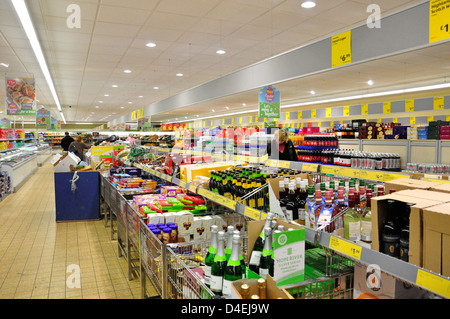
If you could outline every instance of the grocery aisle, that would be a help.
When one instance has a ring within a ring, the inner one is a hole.
[[[126,262],[123,257],[118,258],[117,241],[111,241],[109,227],[105,228],[103,220],[95,221],[56,223],[53,176],[52,165],[47,161],[16,193],[8,195],[0,204],[0,299],[7,299],[65,299],[92,299],[103,298],[123,299],[140,298],[140,279],[128,280]],[[69,287],[66,283],[67,278],[72,274],[67,267],[72,264],[80,266],[80,287]]]

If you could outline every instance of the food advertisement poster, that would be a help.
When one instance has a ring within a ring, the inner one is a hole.
[[[4,118],[0,119],[0,129],[7,129],[11,128],[11,123],[9,119],[7,118]]]
[[[275,88],[271,86],[267,86],[260,90],[259,97],[259,117],[266,118],[280,118],[280,92]]]
[[[7,115],[35,115],[36,113],[35,105],[36,101],[35,92],[35,82],[34,78],[6,78],[6,99]]]
[[[46,108],[42,106],[41,108],[37,110],[36,115],[36,127],[39,128],[43,128],[48,129],[46,128],[50,127],[50,120],[51,114],[50,116],[50,111],[46,109]]]

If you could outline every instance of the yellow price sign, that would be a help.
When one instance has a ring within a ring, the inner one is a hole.
[[[326,108],[326,117],[328,118],[332,116],[332,112],[331,108]]]
[[[368,113],[369,109],[369,105],[368,104],[364,104],[362,105],[361,106],[361,115],[368,115],[369,111]]]
[[[281,161],[281,159],[278,163],[278,167],[282,168],[286,168],[289,169],[290,167],[290,162],[288,161]]]
[[[302,111],[298,111],[298,119],[303,119],[303,112]]]
[[[332,64],[332,68],[348,64],[352,62],[352,34],[351,30],[350,30],[334,36],[331,38]]]
[[[384,173],[382,172],[371,171],[365,170],[360,170],[359,174],[361,179],[379,181],[383,181],[384,179]]]
[[[253,123],[253,117],[251,116],[249,116],[249,123]]]
[[[255,116],[255,122],[258,122],[259,121],[258,116]]]
[[[316,118],[316,111],[317,110],[313,109],[311,111],[311,118],[314,119]]]
[[[317,172],[318,168],[318,164],[303,163],[302,165],[302,169],[300,170],[304,171],[313,172]]]
[[[411,117],[410,120],[410,124],[416,124],[416,117]]]
[[[330,166],[321,166],[321,173],[325,174],[329,174],[333,175],[335,174],[334,167]],[[303,164],[302,170],[305,170],[303,169],[305,165],[306,164]]]
[[[343,240],[333,236],[331,236],[330,239],[329,247],[332,249],[342,253],[350,257],[355,259],[360,260],[361,257],[362,247],[353,243]]]
[[[385,182],[391,181],[397,179],[403,178],[407,178],[411,177],[409,175],[405,175],[392,173],[384,173],[383,180]]]
[[[417,285],[434,292],[438,294],[447,298],[450,298],[450,281],[447,279],[428,272],[422,269],[418,269],[416,280]]]
[[[434,116],[428,116],[427,120],[429,121],[427,122],[431,122],[434,121]]]
[[[266,218],[267,214],[264,213],[255,209],[245,206],[244,209],[244,216],[250,218],[254,220],[263,220]]]
[[[239,117],[239,124],[242,124],[242,117]]]
[[[398,118],[393,118],[393,123],[398,123]]]
[[[194,193],[196,193],[197,190],[195,185],[191,184],[190,183],[188,188],[189,190],[190,191]]]
[[[183,188],[186,188],[186,181],[182,180],[180,180],[179,186]]]
[[[440,110],[444,109],[444,96],[439,96],[441,97],[434,97],[433,102],[433,109],[436,110]]]
[[[343,116],[344,116],[346,117],[350,115],[350,107],[348,106],[344,106],[343,109]]]
[[[339,169],[339,175],[340,175],[348,177],[359,177],[359,170],[357,169],[355,169],[343,167]]]
[[[383,105],[383,113],[391,113],[391,102],[384,102]]]
[[[405,112],[414,112],[415,106],[415,100],[406,100],[405,103]]]
[[[290,120],[290,112],[286,112],[286,119],[287,121]]]
[[[430,0],[429,6],[429,42],[432,43],[444,40],[450,38],[450,0]]]

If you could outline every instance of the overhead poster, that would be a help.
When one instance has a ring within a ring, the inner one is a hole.
[[[35,102],[35,82],[34,78],[6,78],[6,95],[7,111],[7,115],[36,115]]]
[[[280,118],[281,113],[280,108],[281,108],[280,99],[280,92],[275,88],[271,86],[267,86],[260,90],[259,97],[259,117],[266,118]]]
[[[50,127],[50,111],[46,109],[46,108],[42,106],[36,113],[36,127],[39,128],[46,128]]]

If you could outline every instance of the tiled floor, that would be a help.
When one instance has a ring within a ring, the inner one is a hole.
[[[80,222],[55,222],[55,209],[53,171],[51,164],[47,162],[15,193],[8,195],[0,204],[0,299],[67,299],[71,298],[84,299],[124,299],[140,298],[140,279],[128,280],[126,260],[122,257],[118,257],[117,240],[111,240],[110,227],[105,228],[104,220]]]

